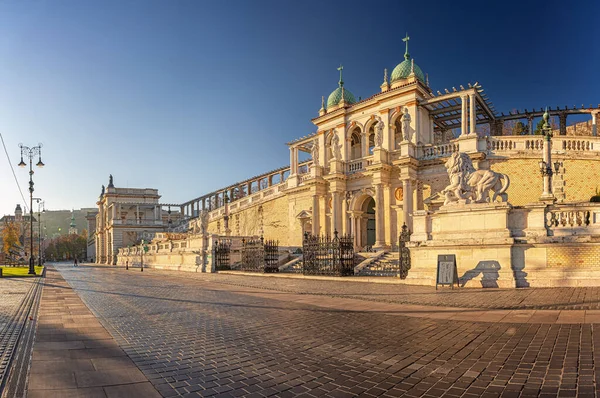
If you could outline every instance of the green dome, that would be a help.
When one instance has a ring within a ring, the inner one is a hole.
[[[352,104],[356,103],[355,97],[350,91],[344,88],[342,91],[342,87],[339,87],[333,91],[329,96],[327,102],[327,108],[338,105],[342,98],[342,93],[343,91],[344,101],[348,104]]]
[[[412,63],[410,59],[405,56],[405,60],[396,66],[392,72],[390,82],[393,83],[398,80],[408,78],[411,73]],[[425,83],[425,78],[423,73],[419,66],[415,62],[414,67],[414,71],[415,75],[421,82]]]

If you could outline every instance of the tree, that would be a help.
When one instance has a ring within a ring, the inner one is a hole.
[[[512,133],[512,135],[527,135],[528,133],[528,128],[523,122],[519,121],[513,126]]]
[[[46,258],[56,260],[61,260],[66,259],[71,260],[76,257],[80,259],[86,255],[87,249],[87,239],[82,235],[72,234],[70,235],[60,236],[52,240],[45,251]]]
[[[544,120],[542,119],[540,119],[536,125],[536,127],[534,131],[534,135],[541,135],[543,134],[543,130]]]
[[[2,238],[3,246],[2,250],[5,254],[9,255],[12,248],[19,245],[19,229],[15,222],[8,222],[2,231]]]

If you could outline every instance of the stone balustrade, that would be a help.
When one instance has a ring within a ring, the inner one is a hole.
[[[543,146],[543,136],[494,136],[492,137],[487,137],[487,145],[488,153],[521,152],[538,152],[542,150]],[[600,137],[576,137],[554,136],[552,139],[552,149],[554,153],[569,152],[575,151],[580,152],[600,152]]]
[[[587,235],[600,235],[600,203],[578,203],[576,204],[554,205],[548,208],[545,215],[545,220],[550,236],[564,236]]]
[[[369,166],[372,165],[373,161],[373,157],[372,156],[369,156],[358,159],[349,161],[346,165],[346,173],[348,174],[352,174],[363,171]]]
[[[450,142],[450,143],[435,145],[426,145],[421,147],[421,154],[419,158],[424,160],[433,159],[444,157],[449,157],[452,153],[459,152],[459,142]]]

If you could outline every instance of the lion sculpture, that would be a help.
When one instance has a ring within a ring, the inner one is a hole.
[[[507,202],[508,196],[506,192],[510,184],[510,178],[505,174],[495,172],[491,170],[475,170],[470,157],[465,153],[457,152],[452,154],[445,164],[450,180],[450,184],[441,192],[445,197],[444,206],[453,203],[457,203],[462,200],[465,203],[475,202],[476,203],[486,203],[495,202],[499,197],[502,202]],[[495,192],[490,200],[490,191]]]

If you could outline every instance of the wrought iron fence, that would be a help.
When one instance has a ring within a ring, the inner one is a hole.
[[[214,258],[215,268],[217,271],[222,270],[231,270],[230,259],[230,254],[231,242],[228,240],[222,240],[220,241],[215,241],[214,246]]]
[[[278,252],[278,242],[274,240],[266,240],[262,237],[259,239],[242,239],[241,258],[241,263],[238,269],[243,271],[256,272],[261,272],[270,273],[279,271],[278,264],[279,253]]]
[[[241,263],[238,269],[243,271],[258,272],[264,272],[264,262],[265,252],[262,240],[262,239],[242,239],[241,258]]]
[[[264,273],[274,273],[279,272],[279,266],[278,264],[279,258],[278,241],[272,240],[266,240],[264,243]]]
[[[333,239],[329,236],[316,236],[305,232],[303,243],[303,274],[308,275],[323,275],[346,276],[354,274],[354,256],[353,237],[350,235],[342,235],[340,238],[335,230]]]
[[[406,279],[406,278],[411,267],[410,251],[408,247],[406,247],[406,242],[410,241],[410,237],[411,233],[407,228],[406,224],[403,224],[401,233],[399,239],[399,275],[401,279]]]

